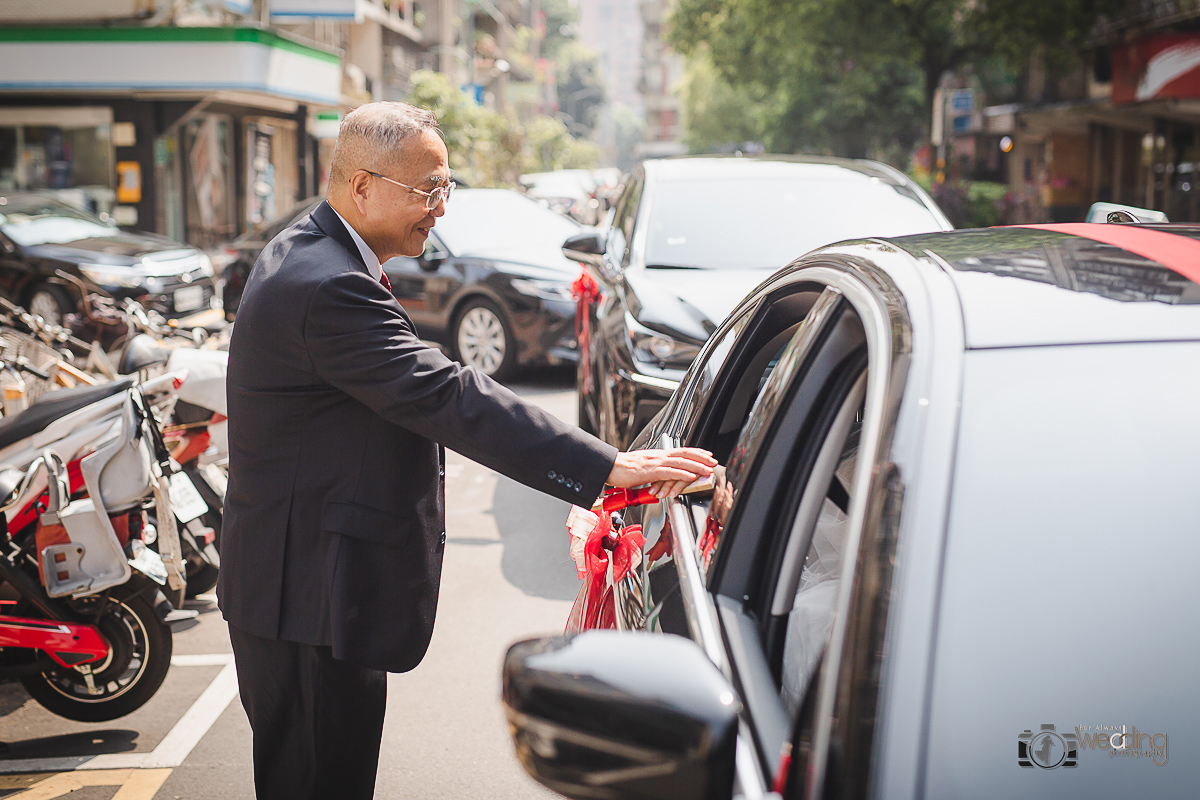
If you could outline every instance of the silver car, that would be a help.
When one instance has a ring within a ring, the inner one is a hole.
[[[642,443],[708,447],[724,464],[714,492],[631,510],[624,521],[643,523],[648,550],[641,568],[615,588],[619,630],[517,643],[505,660],[504,697],[520,761],[542,783],[575,798],[855,797],[918,798],[1192,797],[1200,783],[1200,696],[1192,689],[1200,649],[1193,628],[1200,607],[1198,493],[1200,377],[1200,227],[1081,224],[967,231],[845,243],[808,254],[760,285],[714,333]]]

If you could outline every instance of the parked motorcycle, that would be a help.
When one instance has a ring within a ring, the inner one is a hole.
[[[195,597],[215,587],[220,567],[219,544],[227,476],[228,447],[225,385],[228,357],[227,351],[199,348],[178,337],[159,338],[143,333],[129,340],[121,352],[117,368],[122,374],[136,374],[144,378],[158,371],[186,372],[188,377],[171,408],[162,410],[164,422],[163,433],[179,471],[172,484],[184,556],[187,567],[188,597]]]
[[[19,679],[33,698],[54,713],[78,721],[104,721],[123,716],[142,706],[160,687],[170,664],[172,642],[169,624],[172,606],[164,592],[181,602],[186,583],[171,501],[169,458],[146,397],[176,390],[183,376],[168,373],[139,387],[129,380],[53,392],[18,415],[0,421],[0,501],[5,523],[0,542],[0,679]],[[156,531],[145,516],[151,502],[160,522]],[[160,542],[161,557],[144,545],[152,535]]]

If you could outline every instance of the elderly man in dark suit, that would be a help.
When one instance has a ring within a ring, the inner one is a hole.
[[[246,285],[230,347],[228,382],[231,457],[218,593],[233,644],[243,704],[253,728],[255,783],[259,798],[370,798],[373,793],[384,714],[386,673],[408,671],[421,661],[432,635],[445,539],[443,445],[547,494],[587,507],[608,483],[618,486],[653,484],[658,495],[675,493],[715,464],[709,453],[690,449],[622,453],[526,402],[471,368],[465,368],[420,341],[408,316],[386,286],[380,263],[395,255],[418,256],[453,187],[444,146],[431,113],[401,103],[374,103],[347,114],[333,154],[327,202],[275,238],[263,251]]]

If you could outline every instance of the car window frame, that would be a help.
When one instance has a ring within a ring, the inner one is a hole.
[[[847,730],[849,711],[875,707],[879,695],[878,664],[886,618],[886,602],[891,568],[876,562],[871,570],[887,569],[886,581],[876,581],[867,598],[856,584],[856,567],[867,523],[895,534],[904,485],[889,459],[891,440],[911,354],[911,326],[902,295],[887,275],[864,260],[830,258],[820,252],[792,265],[781,280],[796,282],[806,278],[838,290],[861,318],[867,341],[868,372],[863,429],[852,485],[862,487],[851,500],[845,552],[855,554],[845,559],[828,645],[802,703],[810,713],[802,714],[794,732],[792,782],[804,781],[804,787],[790,786],[788,795],[820,797],[831,765],[832,738],[837,734],[842,747],[851,735],[856,741],[852,759],[843,753],[838,765],[843,776],[852,764],[861,771],[861,786],[868,784],[874,722],[860,720],[855,731]],[[734,679],[717,602],[724,595],[723,606],[743,600],[710,590],[701,578],[696,552],[696,530],[685,499],[678,498],[665,504],[688,623],[694,638],[728,676]],[[661,434],[659,446],[679,446],[680,412],[673,408],[675,426]],[[852,635],[865,628],[870,646],[848,653]],[[764,294],[776,281],[770,281],[755,294]],[[875,554],[876,561],[890,557],[884,551]],[[874,678],[859,682],[865,672]],[[856,620],[848,619],[853,608]]]
[[[606,246],[603,258],[615,273],[628,267],[633,249],[633,239],[637,231],[637,219],[645,203],[646,173],[644,168],[638,167],[632,172],[623,192],[614,208],[611,224],[606,229]],[[614,252],[614,247],[620,239],[620,253]]]
[[[782,553],[793,534],[795,505],[788,498],[802,495],[811,484],[819,455],[866,365],[863,340],[854,310],[844,302],[840,291],[829,289],[820,296],[803,328],[797,331],[768,380],[754,413],[759,424],[744,428],[737,449],[748,453],[743,497],[736,500],[722,539],[735,545],[714,557],[705,586],[715,600],[727,650],[752,719],[758,755],[767,769],[777,769],[784,744],[790,741],[793,725],[780,694],[775,648],[769,647],[774,622],[765,611],[773,601],[778,574],[767,575],[774,553]],[[779,514],[736,513],[741,509],[760,511],[765,507],[779,509]],[[742,560],[737,570],[723,569],[733,558]],[[739,526],[751,526],[746,535],[738,535]],[[827,475],[820,490],[824,495],[828,485]],[[782,436],[775,435],[782,427],[790,432]],[[811,538],[811,529],[801,535]]]

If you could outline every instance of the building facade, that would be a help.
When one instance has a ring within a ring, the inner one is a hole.
[[[677,155],[686,152],[686,147],[681,143],[680,98],[674,90],[683,75],[683,59],[666,45],[664,38],[664,29],[669,4],[668,0],[640,0],[639,9],[643,24],[642,67],[639,83],[645,114],[643,140],[635,150],[639,157]]]
[[[123,226],[155,232],[203,248],[218,248],[238,235],[324,191],[338,121],[345,112],[365,102],[406,98],[416,69],[438,70],[494,108],[504,109],[510,76],[504,54],[513,45],[518,24],[528,23],[530,0],[73,0],[69,3],[10,0],[0,4],[0,190],[46,190]]]
[[[1200,221],[1200,4],[1197,0],[1137,3],[1126,12],[1105,21],[1093,32],[1090,49],[1075,70],[1049,77],[1034,58],[1030,61],[1017,101],[990,105],[985,102],[970,111],[946,110],[947,134],[963,175],[1005,181],[1010,189],[1009,221],[1079,221],[1094,202],[1112,202],[1165,212],[1172,221]]]

